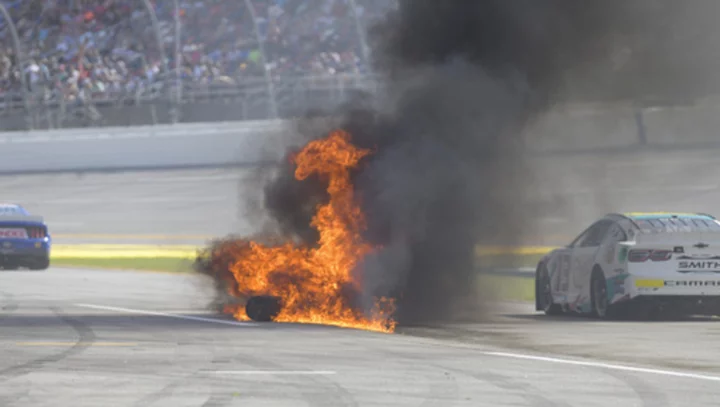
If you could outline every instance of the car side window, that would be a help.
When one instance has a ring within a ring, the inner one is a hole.
[[[584,239],[585,239],[592,228],[592,226],[584,231],[577,237],[573,241],[568,247],[574,248],[575,247],[580,247]]]
[[[587,232],[585,236],[576,243],[575,247],[595,247],[600,246],[608,230],[613,223],[612,221],[604,220],[598,222],[590,228]]]
[[[602,243],[615,243],[625,241],[627,241],[627,235],[623,228],[618,222],[613,222],[607,230]]]

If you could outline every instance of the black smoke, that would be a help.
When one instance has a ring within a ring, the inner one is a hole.
[[[367,240],[383,247],[378,254],[366,259],[356,271],[361,277],[366,305],[376,296],[394,296],[400,301],[397,317],[402,325],[448,320],[480,296],[474,278],[477,266],[474,248],[478,243],[517,244],[531,228],[536,215],[525,194],[534,179],[524,168],[524,130],[533,120],[556,104],[577,98],[585,100],[627,97],[627,88],[641,77],[636,70],[646,65],[652,37],[664,27],[646,22],[647,15],[666,15],[670,3],[636,0],[401,0],[399,9],[369,31],[375,56],[374,67],[385,77],[378,96],[327,113],[339,117],[339,126],[352,134],[355,145],[375,150],[352,176],[368,222]],[[317,235],[310,225],[316,204],[327,199],[322,182],[314,178],[302,183],[294,179],[292,166],[286,161],[279,174],[265,189],[265,209],[277,221],[283,234],[314,245]],[[307,139],[324,137],[332,126],[303,133]],[[631,96],[641,97],[646,88],[635,86]]]

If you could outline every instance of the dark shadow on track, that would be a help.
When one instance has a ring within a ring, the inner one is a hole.
[[[154,315],[135,314],[81,313],[66,313],[74,320],[79,321],[99,332],[106,328],[116,329],[121,327],[125,333],[132,332],[148,332],[159,331],[166,332],[175,330],[197,332],[223,329],[242,331],[248,330],[277,331],[297,330],[310,331],[324,331],[333,330],[381,335],[385,334],[362,330],[326,325],[293,323],[259,322],[251,321],[247,323],[216,314],[171,314],[177,317]],[[0,321],[0,329],[5,333],[14,333],[5,337],[24,337],[23,328],[44,329],[50,330],[66,327],[65,323],[52,314],[42,315],[29,315],[16,312],[5,316]],[[184,319],[184,315],[190,318],[202,318],[208,321]],[[238,324],[226,324],[233,321]]]
[[[500,316],[515,319],[542,322],[546,321],[551,322],[588,323],[599,323],[603,322],[622,323],[635,323],[639,322],[654,323],[679,322],[720,322],[720,318],[712,316],[700,315],[679,315],[657,316],[647,318],[627,317],[621,317],[613,319],[600,320],[588,316],[578,315],[570,315],[550,316],[542,314],[500,314]]]

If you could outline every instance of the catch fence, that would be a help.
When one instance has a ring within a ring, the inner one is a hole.
[[[209,14],[217,3],[242,14],[229,16],[240,31],[232,41],[249,50],[255,64],[241,73],[204,78],[188,77],[187,68],[181,64],[189,59],[198,40],[198,25],[190,18],[185,22],[187,8],[198,7],[194,2],[137,0],[134,4],[138,11],[127,24],[147,41],[147,48],[139,56],[144,64],[153,59],[158,62],[153,76],[121,88],[67,90],[57,88],[58,77],[46,78],[48,84],[30,78],[37,74],[37,62],[57,50],[38,55],[36,44],[27,43],[47,35],[43,27],[27,27],[42,18],[28,17],[17,10],[33,2],[0,3],[0,56],[12,49],[13,69],[19,72],[10,88],[3,88],[3,79],[0,75],[0,131],[96,126],[159,124],[202,121],[287,118],[303,108],[321,108],[335,106],[358,92],[372,91],[375,79],[364,71],[370,59],[366,28],[378,14],[377,10],[392,4],[390,0],[344,0],[345,10],[341,13],[324,10],[334,18],[334,27],[344,27],[341,40],[353,55],[343,55],[342,68],[318,73],[307,60],[301,69],[287,69],[282,55],[276,52],[272,26],[269,22],[275,12],[271,10],[273,2],[226,0],[207,4]],[[318,24],[302,22],[303,17],[287,26],[301,31]],[[321,57],[338,59],[340,55],[335,52]],[[103,27],[107,32],[114,32],[114,27]],[[291,35],[303,36],[303,32],[293,33]],[[3,69],[0,59],[0,74]]]

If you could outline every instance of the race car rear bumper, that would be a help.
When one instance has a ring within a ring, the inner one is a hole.
[[[38,268],[45,268],[49,265],[50,243],[44,240],[29,240],[22,240],[8,241],[6,240],[0,241],[0,267],[7,269],[11,269],[19,267]]]
[[[634,308],[651,309],[655,309],[667,311],[674,313],[716,315],[720,315],[720,295],[641,295],[632,299],[622,302],[620,306],[630,306]]]

